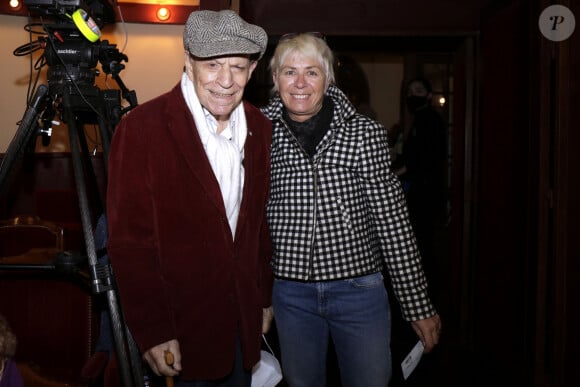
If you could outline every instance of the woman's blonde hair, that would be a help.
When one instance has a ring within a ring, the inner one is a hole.
[[[274,77],[281,68],[287,57],[293,53],[298,52],[309,58],[316,60],[321,66],[326,78],[325,92],[329,85],[335,82],[334,67],[334,54],[323,38],[316,34],[306,32],[306,33],[287,34],[281,37],[270,61],[270,69]],[[273,88],[274,92],[278,92],[276,82]]]

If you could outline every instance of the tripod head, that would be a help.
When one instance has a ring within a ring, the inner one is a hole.
[[[104,72],[117,74],[126,67],[121,63],[128,60],[127,56],[119,52],[114,44],[111,44],[106,40],[93,43],[87,40],[73,24],[44,24],[47,37],[40,37],[39,40],[45,48],[44,57],[49,68],[47,74],[51,95],[61,92],[60,87],[74,81],[80,88],[93,87],[95,78],[98,74],[97,65],[100,61]]]

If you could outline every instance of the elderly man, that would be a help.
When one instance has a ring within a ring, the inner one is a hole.
[[[250,386],[251,368],[259,360],[261,333],[268,330],[271,319],[271,298],[272,276],[269,266],[271,247],[265,216],[265,207],[268,191],[271,125],[258,109],[242,100],[244,89],[267,46],[267,35],[262,28],[245,22],[233,11],[195,11],[190,16],[184,29],[185,69],[181,81],[169,92],[137,107],[121,121],[113,137],[110,151],[107,212],[109,235],[107,250],[117,279],[122,307],[129,328],[152,371],[158,375],[177,376],[176,386]],[[168,352],[173,353],[174,363],[167,365],[163,356]]]

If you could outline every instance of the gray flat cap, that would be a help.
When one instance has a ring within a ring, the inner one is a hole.
[[[206,58],[229,55],[248,54],[257,54],[260,59],[266,50],[268,36],[261,27],[246,22],[235,12],[231,10],[214,11],[203,10],[192,12],[187,21],[183,36],[184,48],[195,57]]]

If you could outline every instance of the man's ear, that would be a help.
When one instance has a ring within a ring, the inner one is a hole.
[[[248,79],[250,79],[253,73],[253,72],[257,66],[258,62],[256,61],[250,61],[249,75]]]
[[[186,51],[184,54],[184,63],[185,63],[184,67],[184,71],[189,75],[189,74],[191,71],[192,64],[191,61],[192,60],[190,54]]]

